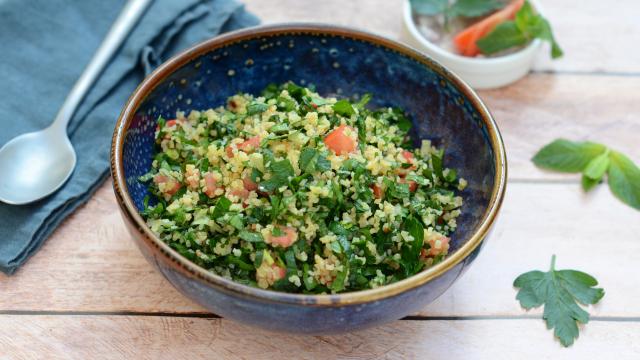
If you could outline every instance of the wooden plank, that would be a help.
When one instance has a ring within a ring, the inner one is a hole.
[[[606,291],[604,299],[597,305],[588,309],[592,315],[611,316],[640,316],[640,311],[633,309],[640,292],[640,278],[627,275],[637,273],[637,265],[640,261],[640,217],[637,211],[624,205],[612,196],[608,188],[602,187],[587,195],[582,194],[578,184],[510,184],[497,226],[482,252],[469,270],[451,289],[420,313],[422,315],[441,315],[452,314],[472,316],[476,314],[509,315],[525,314],[515,299],[516,291],[512,286],[513,280],[522,273],[537,269],[547,272],[552,254],[557,254],[557,269],[577,269],[595,276]],[[541,314],[541,309],[529,312],[533,314]]]
[[[562,137],[574,140],[589,140],[603,143],[623,152],[640,164],[640,147],[637,142],[640,131],[640,103],[637,96],[640,91],[640,77],[616,77],[606,76],[590,77],[570,75],[559,76],[539,74],[527,77],[512,85],[501,89],[479,92],[494,116],[502,133],[507,151],[510,180],[537,179],[564,179],[579,182],[579,176],[555,173],[541,170],[535,167],[530,160],[539,149],[556,138]]]
[[[287,335],[267,332],[221,319],[123,316],[0,316],[0,338],[1,358],[38,358],[45,354],[50,358],[73,359],[154,359],[158,358],[177,359],[211,358],[222,359],[261,359],[290,358],[292,353],[296,359],[330,359],[337,358],[360,359],[432,358],[443,359],[513,359],[515,353],[524,359],[637,359],[640,354],[640,322],[591,322],[583,329],[577,342],[569,349],[562,348],[540,320],[400,321],[364,331],[332,336],[309,336]]]
[[[638,213],[615,200],[606,188],[600,188],[586,196],[581,194],[578,184],[510,184],[500,218],[491,238],[474,265],[447,293],[419,314],[427,316],[469,316],[520,315],[526,314],[518,306],[511,283],[518,274],[534,269],[547,269],[552,253],[558,254],[558,266],[562,268],[574,267],[595,275],[608,292],[602,303],[591,310],[593,314],[603,316],[640,316],[640,310],[634,302],[640,295],[640,278],[627,275],[636,273],[640,252]],[[124,229],[109,184],[105,184],[83,209],[69,219],[26,266],[11,277],[0,275],[0,310],[104,311],[167,312],[188,313],[205,311],[182,296],[146,263]]]
[[[565,56],[561,60],[550,61],[547,48],[541,51],[536,61],[535,69],[542,71],[631,73],[639,75],[640,49],[629,45],[629,41],[640,38],[640,24],[637,19],[640,9],[636,0],[617,0],[614,6],[607,2],[596,0],[539,0],[545,15],[551,22],[556,36],[565,52]],[[277,2],[258,0],[246,0],[247,7],[262,19],[263,23],[273,23],[301,21],[323,22],[361,28],[399,40],[402,30],[402,0],[327,0],[320,2],[308,0],[281,0]]]

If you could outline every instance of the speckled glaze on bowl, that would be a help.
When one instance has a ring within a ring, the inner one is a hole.
[[[273,330],[314,334],[344,332],[385,323],[418,311],[443,293],[469,266],[476,257],[493,224],[504,195],[506,178],[506,163],[504,147],[494,120],[479,98],[463,81],[429,58],[396,42],[368,33],[340,27],[309,24],[289,24],[253,28],[230,33],[202,43],[169,60],[143,81],[128,101],[117,123],[113,138],[111,162],[115,193],[125,221],[142,253],[180,292],[218,315],[245,323]],[[245,286],[223,278],[195,265],[160,240],[148,229],[139,213],[147,190],[136,179],[149,170],[152,160],[155,126],[158,116],[173,117],[177,110],[204,109],[222,105],[227,97],[240,92],[257,93],[269,83],[281,83],[290,80],[303,84],[315,84],[320,94],[374,94],[373,106],[393,105],[405,109],[413,118],[412,136],[417,147],[421,139],[430,139],[446,149],[445,165],[456,169],[470,183],[463,193],[465,203],[458,229],[453,236],[450,254],[443,262],[410,278],[375,289],[334,295],[306,295],[282,293]]]

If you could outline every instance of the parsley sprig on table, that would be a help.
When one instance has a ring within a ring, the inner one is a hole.
[[[624,154],[610,149],[604,145],[591,142],[574,142],[564,139],[558,139],[543,147],[531,160],[539,167],[561,172],[574,173],[582,173],[582,186],[585,191],[589,191],[604,179],[605,173],[608,177],[609,186],[613,194],[623,202],[636,209],[640,210],[640,168]]]
[[[545,273],[537,270],[524,273],[516,278],[513,285],[520,289],[516,297],[522,307],[528,310],[544,305],[543,319],[547,322],[547,329],[554,329],[554,334],[565,347],[571,346],[579,334],[578,322],[584,324],[589,322],[589,314],[578,303],[586,305],[598,303],[605,293],[602,288],[595,288],[598,284],[597,280],[589,274],[575,270],[555,270],[555,263],[556,258],[553,254],[549,271]]]

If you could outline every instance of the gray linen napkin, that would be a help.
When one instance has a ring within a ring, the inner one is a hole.
[[[81,105],[69,125],[68,131],[78,157],[77,167],[65,186],[50,197],[29,205],[17,206],[0,203],[0,271],[11,274],[33,254],[61,222],[88,199],[108,175],[110,142],[116,119],[127,98],[146,74],[173,54],[198,42],[223,32],[257,24],[259,19],[244,10],[242,5],[234,0],[155,0]],[[110,1],[98,0],[69,1],[61,0],[0,0],[0,139],[0,146],[19,134],[44,128],[52,121],[67,94],[95,51],[124,4],[123,0]]]

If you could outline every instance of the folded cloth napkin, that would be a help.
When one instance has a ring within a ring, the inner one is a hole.
[[[258,19],[246,11],[241,4],[233,0],[155,0],[85,99],[69,124],[68,131],[77,155],[77,167],[69,180],[56,194],[30,205],[17,206],[0,203],[0,270],[10,275],[33,254],[61,222],[88,199],[108,175],[110,143],[116,119],[127,98],[147,73],[176,52],[222,32],[257,24]],[[1,0],[0,6],[0,77],[3,83],[0,89],[0,146],[19,134],[44,128],[52,121],[66,96],[106,34],[125,2],[97,0],[70,1],[64,0]]]

